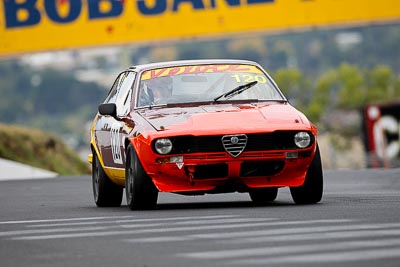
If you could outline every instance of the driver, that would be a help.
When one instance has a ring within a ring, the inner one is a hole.
[[[167,103],[168,98],[170,98],[172,94],[172,90],[173,86],[172,82],[172,78],[168,76],[164,76],[166,77],[160,77],[152,79],[146,81],[147,90],[151,100],[152,104],[163,104]]]

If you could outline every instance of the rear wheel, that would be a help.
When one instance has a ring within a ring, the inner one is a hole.
[[[116,207],[121,205],[123,193],[123,187],[117,185],[112,182],[109,178],[104,171],[96,154],[97,153],[93,153],[92,170],[92,183],[94,199],[95,202],[98,207]]]
[[[155,209],[156,207],[158,195],[158,191],[151,179],[146,173],[143,168],[134,148],[130,144],[127,149],[126,166],[126,175],[125,184],[126,198],[128,207],[132,210],[136,210]]]
[[[275,200],[277,196],[278,190],[278,188],[265,188],[261,189],[256,189],[249,192],[250,197],[253,202],[256,203],[260,203],[271,202]]]
[[[313,204],[321,201],[323,192],[323,174],[320,154],[318,144],[316,153],[306,175],[305,181],[303,185],[298,187],[290,187],[291,194],[293,199],[296,204]]]

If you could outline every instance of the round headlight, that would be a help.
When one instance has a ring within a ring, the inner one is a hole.
[[[155,141],[155,149],[159,154],[163,154],[164,155],[170,153],[172,149],[172,143],[170,139],[166,138],[160,138]]]
[[[294,141],[297,147],[302,148],[304,148],[310,145],[311,139],[309,133],[305,132],[298,132],[294,137]]]

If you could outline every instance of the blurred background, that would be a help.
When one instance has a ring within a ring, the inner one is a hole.
[[[400,167],[400,4],[395,1],[382,1],[383,9],[397,9],[399,14],[381,18],[368,17],[375,6],[368,7],[369,1],[346,1],[352,5],[360,5],[359,12],[366,11],[366,17],[350,19],[346,17],[339,23],[328,20],[332,14],[326,9],[320,23],[313,15],[315,11],[321,16],[320,9],[298,10],[306,17],[300,26],[285,24],[274,26],[260,24],[259,16],[247,30],[230,26],[230,13],[217,13],[218,24],[205,25],[202,32],[196,29],[190,32],[190,26],[202,24],[199,13],[204,12],[204,16],[214,16],[219,7],[236,12],[255,12],[250,5],[256,1],[209,0],[187,1],[169,0],[166,5],[174,8],[169,15],[166,10],[156,13],[156,8],[163,0],[142,1],[153,14],[151,18],[142,18],[154,32],[152,17],[159,16],[157,32],[138,41],[132,33],[120,33],[126,36],[123,41],[109,37],[98,46],[95,40],[82,45],[66,40],[65,44],[56,39],[55,45],[51,46],[54,32],[68,23],[92,23],[77,21],[91,12],[81,8],[73,20],[74,0],[54,1],[60,5],[67,3],[67,10],[57,9],[52,10],[65,22],[50,27],[52,16],[42,1],[38,1],[37,6],[25,6],[16,0],[11,8],[4,0],[0,9],[1,15],[0,49],[0,157],[23,162],[63,174],[75,174],[88,172],[89,134],[90,123],[118,73],[131,65],[168,60],[212,58],[245,59],[259,62],[270,74],[294,106],[306,114],[319,128],[319,139],[324,169],[354,169],[374,167]],[[99,8],[102,1],[110,6],[98,10],[100,14],[108,14],[107,23],[118,28],[118,23],[130,21],[126,14],[118,11],[112,3],[117,0],[96,0]],[[265,1],[258,1],[257,10],[266,5],[296,13],[296,9],[290,9],[290,1]],[[31,52],[29,46],[32,39],[19,37],[15,31],[30,34],[31,29],[41,32],[40,42],[33,41]],[[188,22],[167,30],[159,24],[175,15],[174,20],[182,19]],[[334,0],[304,1],[311,7],[313,1],[318,8],[327,8],[318,4],[324,2],[331,5]],[[43,20],[36,23],[32,22],[36,9]],[[146,24],[141,24],[130,31],[146,31]],[[87,33],[74,28],[73,32],[78,38]],[[67,158],[55,157],[66,149],[69,154]],[[248,16],[242,16],[239,21],[248,20]],[[221,27],[221,17],[225,23]],[[49,18],[44,19],[46,11]],[[213,34],[208,35],[207,28]]]

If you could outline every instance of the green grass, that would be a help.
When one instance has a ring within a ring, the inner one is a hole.
[[[86,162],[80,159],[78,155],[62,142],[59,137],[39,130],[15,125],[0,124],[0,158],[8,159],[51,171],[64,175],[71,175],[86,174],[90,172],[90,165]]]

